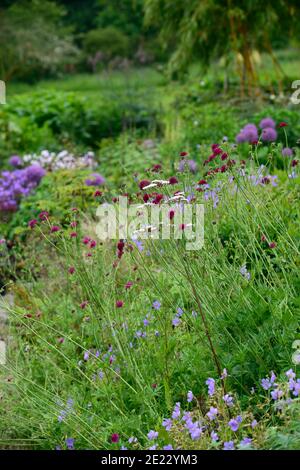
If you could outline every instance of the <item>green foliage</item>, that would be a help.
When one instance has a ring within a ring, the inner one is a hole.
[[[84,50],[88,58],[89,57],[94,57],[97,53],[101,54],[101,58],[100,63],[107,63],[115,57],[127,57],[129,52],[129,40],[127,36],[120,30],[112,26],[101,29],[90,30],[86,35],[84,39]]]
[[[69,31],[62,27],[61,19],[64,14],[64,9],[60,7],[52,1],[28,0],[23,0],[13,4],[6,10],[0,11],[0,39],[2,46],[0,52],[0,68],[1,77],[6,81],[16,78],[33,81],[41,77],[46,74],[55,74],[65,65],[76,60],[77,51],[76,47],[72,44],[72,38]]]

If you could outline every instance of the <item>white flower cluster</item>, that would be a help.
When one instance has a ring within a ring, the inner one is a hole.
[[[49,150],[44,150],[39,154],[28,154],[23,156],[23,162],[27,164],[37,164],[48,170],[55,171],[53,170],[64,169],[87,168],[93,169],[96,168],[97,164],[94,153],[90,151],[85,154],[81,156],[76,156],[66,150],[63,150],[58,153],[52,152],[47,151]]]

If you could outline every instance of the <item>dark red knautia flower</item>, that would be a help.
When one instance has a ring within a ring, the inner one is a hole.
[[[119,441],[119,434],[115,433],[114,432],[111,436],[111,442],[114,443],[118,443]]]
[[[125,303],[121,300],[117,300],[116,303],[116,307],[118,308],[122,308],[124,304]]]
[[[103,191],[97,190],[94,192],[94,197],[101,197],[103,193],[101,192]]]
[[[272,241],[274,242],[269,243],[269,248],[273,249],[277,246],[276,242]]]
[[[60,231],[60,227],[56,225],[53,225],[50,230],[51,233],[54,233]]]
[[[28,225],[32,230],[38,222],[36,219],[33,219],[28,222]]]
[[[44,221],[49,217],[49,213],[47,211],[43,211],[38,215],[40,216],[38,216],[40,220]]]
[[[69,274],[73,274],[75,272],[75,268],[76,267],[72,266],[71,267],[70,266],[68,270]]]
[[[169,219],[172,220],[173,220],[175,215],[175,212],[172,208],[169,212]]]
[[[285,122],[280,122],[278,125],[278,127],[283,128],[281,127],[286,127],[288,124]]]
[[[294,159],[293,159],[291,163],[291,166],[294,167],[298,165],[298,160]]]
[[[169,184],[173,185],[178,183],[178,179],[174,176],[173,176],[169,178]]]
[[[141,180],[139,184],[139,188],[142,189],[150,184],[150,181],[148,180]]]

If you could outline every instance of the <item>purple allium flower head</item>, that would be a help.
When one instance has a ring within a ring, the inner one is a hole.
[[[73,438],[66,438],[65,442],[67,447],[69,450],[73,450],[74,449],[74,445],[75,439]]]
[[[154,301],[152,305],[153,309],[158,310],[160,309],[161,305],[161,303],[157,300],[155,301]]]
[[[85,180],[85,184],[88,186],[99,186],[104,184],[105,183],[105,179],[101,174],[97,173],[93,173],[89,178]]]
[[[22,166],[23,162],[21,158],[19,156],[15,155],[13,155],[9,160],[9,164],[14,167],[16,168]]]
[[[277,137],[277,133],[275,129],[271,127],[267,127],[262,130],[262,135],[261,137],[263,141],[267,142],[271,142],[276,141]]]
[[[151,440],[155,440],[158,436],[158,432],[154,431],[155,430],[150,430],[148,434],[147,435],[148,439]]]
[[[286,157],[290,157],[293,156],[293,150],[291,148],[287,147],[286,147],[282,149],[282,156]]]
[[[179,163],[178,167],[178,171],[181,172],[188,170],[192,173],[196,173],[197,169],[197,163],[193,160],[188,160],[182,159]]]
[[[223,449],[226,450],[233,450],[235,449],[234,442],[232,441],[226,441],[228,442],[224,442],[224,444]]]
[[[218,414],[218,409],[213,407],[210,407],[210,409],[208,413],[207,411],[207,415],[210,421],[213,421],[216,417]]]
[[[276,125],[275,121],[272,118],[268,117],[261,120],[259,126],[261,129],[270,128],[271,128],[275,129]]]
[[[208,392],[209,396],[212,396],[214,394],[215,390],[215,380],[212,378],[208,378],[205,383],[208,387]]]
[[[194,396],[192,391],[188,391],[187,396],[187,402],[190,402],[188,403],[192,402],[192,401],[194,398]]]

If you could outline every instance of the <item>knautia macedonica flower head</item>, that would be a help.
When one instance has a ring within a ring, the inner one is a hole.
[[[118,443],[119,441],[119,434],[117,433],[113,433],[111,436],[111,442],[114,443]]]

